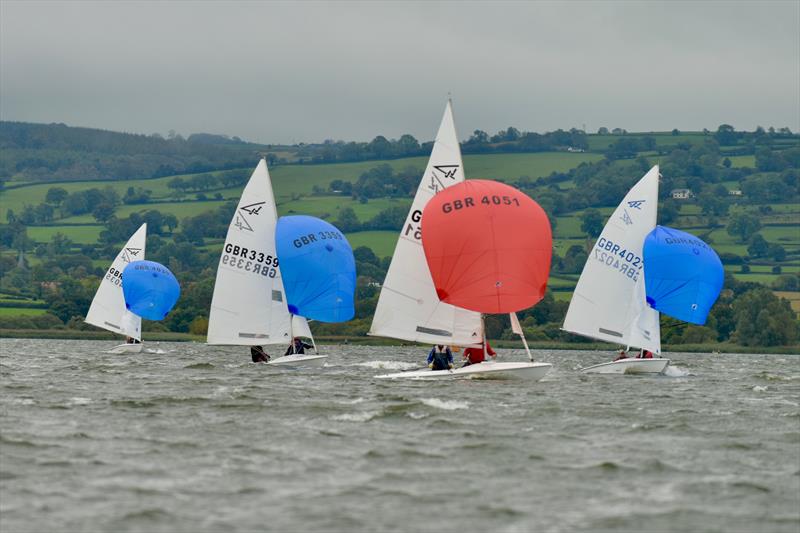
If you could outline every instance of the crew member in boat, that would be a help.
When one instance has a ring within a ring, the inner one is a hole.
[[[141,342],[139,340],[129,336],[130,337],[126,337],[126,344],[140,344]]]
[[[299,338],[295,337],[292,342],[286,350],[285,355],[291,355],[295,354],[299,355],[305,353],[305,349],[314,347],[312,345],[305,343]]]
[[[651,351],[643,349],[639,354],[639,358],[644,358],[651,359],[653,358],[653,354]]]
[[[270,356],[265,352],[262,346],[251,346],[251,354],[252,362],[257,363],[262,362],[266,363],[270,360]]]
[[[463,358],[466,359],[462,367],[483,362],[487,353],[493,360],[496,356],[496,352],[492,348],[487,340],[485,343],[485,350],[484,346],[478,347],[472,347],[466,348],[463,354]]]
[[[428,366],[433,370],[447,370],[453,368],[453,357],[450,348],[443,345],[435,345],[429,353],[427,360]]]
[[[613,360],[616,361],[623,359],[628,358],[627,352],[623,349],[620,349],[618,356]]]

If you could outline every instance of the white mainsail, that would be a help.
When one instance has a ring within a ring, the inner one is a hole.
[[[112,332],[141,340],[141,318],[126,309],[122,287],[122,273],[129,262],[144,260],[145,256],[146,232],[146,224],[143,225],[134,233],[120,251],[105,275],[100,284],[86,316],[85,322]]]
[[[380,294],[369,335],[387,337],[432,344],[480,345],[482,341],[481,319],[479,313],[459,308],[439,301],[426,261],[421,240],[421,215],[426,204],[438,192],[465,179],[459,144],[455,130],[451,106],[448,102],[432,151],[429,161],[397,243],[392,260]]]
[[[276,251],[275,232],[277,221],[277,211],[266,161],[262,158],[244,189],[227,234],[218,269],[210,311],[207,339],[208,344],[245,345],[289,343],[291,339],[292,321],[285,298]],[[307,331],[308,327],[304,317],[295,317],[299,336]]]
[[[590,253],[573,295],[563,326],[564,330],[600,340],[645,349],[660,355],[660,336],[659,313],[647,305],[645,301],[642,251],[645,238],[656,226],[657,213],[659,168],[655,165],[628,193],[609,219]]]

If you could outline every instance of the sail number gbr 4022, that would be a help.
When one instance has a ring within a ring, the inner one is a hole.
[[[278,258],[275,256],[266,254],[257,250],[227,243],[224,248],[224,252],[221,259],[221,264],[234,268],[273,278],[277,276]]]

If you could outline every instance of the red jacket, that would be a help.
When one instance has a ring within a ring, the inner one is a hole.
[[[496,355],[496,353],[491,347],[488,342],[485,343],[486,351],[483,347],[477,348],[469,348],[465,349],[463,356],[468,359],[471,364],[475,364],[483,362],[485,358],[485,352],[492,356]]]

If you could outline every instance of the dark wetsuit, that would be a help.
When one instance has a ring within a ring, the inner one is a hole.
[[[299,340],[287,347],[285,355],[304,354],[306,348],[312,348],[313,346],[305,343]]]
[[[270,358],[268,354],[266,354],[260,346],[255,346],[251,347],[251,354],[252,362],[256,363],[259,362],[268,362]]]

